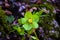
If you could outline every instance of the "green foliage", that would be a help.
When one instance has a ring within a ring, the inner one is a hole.
[[[26,30],[31,30],[32,28],[35,29],[33,28],[38,28],[38,24],[37,23],[39,20],[39,16],[35,14],[32,14],[32,13],[28,11],[28,13],[27,11],[24,17],[25,18],[18,19],[18,22],[22,24],[23,24],[23,28]]]
[[[18,22],[21,24],[23,24],[23,28],[26,30],[30,30],[33,29],[38,28],[38,23],[37,23],[39,20],[39,18],[44,11],[42,10],[38,12],[33,14],[30,12],[29,11],[27,12],[26,13],[24,17],[25,18],[18,19]],[[29,21],[29,22],[28,23],[28,21]]]
[[[2,24],[6,23],[6,16],[4,12],[0,6],[0,23]]]
[[[46,3],[46,4],[40,4],[41,5],[33,4],[31,5],[31,7],[38,7],[38,8],[41,8],[39,12],[33,12],[32,14],[30,11],[28,11],[25,13],[24,18],[20,18],[20,19],[18,19],[18,25],[12,25],[12,23],[14,21],[14,17],[13,16],[8,16],[4,12],[0,6],[0,31],[2,31],[3,32],[3,34],[7,34],[12,32],[16,32],[17,34],[19,34],[19,35],[24,35],[27,34],[28,36],[31,37],[32,39],[34,39],[34,40],[38,40],[38,38],[36,32],[35,32],[37,28],[39,28],[41,27],[44,28],[43,30],[44,30],[44,33],[45,35],[44,35],[44,39],[46,37],[47,38],[51,36],[58,38],[59,37],[59,30],[60,28],[55,28],[53,24],[50,23],[53,21],[54,18],[53,9],[55,8],[50,4],[49,3]],[[45,13],[45,10],[43,10],[42,8],[46,8],[46,10],[49,10],[50,12],[49,13]],[[49,33],[49,31],[51,31],[53,28],[55,31],[53,34],[52,32]],[[48,31],[48,33],[46,33],[46,30]],[[34,36],[31,35],[31,34],[34,34]],[[38,31],[40,35],[39,29]],[[43,1],[46,1],[46,0],[43,0]],[[6,31],[9,31],[6,33]],[[5,28],[6,30],[4,30]],[[7,21],[9,21],[7,22]],[[8,22],[10,22],[8,23]],[[57,29],[58,29],[58,30]]]
[[[38,4],[32,4],[31,7],[37,7],[42,8],[46,8],[46,9],[51,11],[52,12],[55,6],[51,5],[51,3],[45,2],[46,3]]]
[[[23,28],[19,27],[18,25],[14,25],[13,28],[15,32],[16,30],[17,34],[21,35],[25,35],[23,34],[25,33]]]
[[[6,22],[7,20],[10,24],[11,23],[14,21],[14,17],[11,15],[12,16],[7,16]]]
[[[0,31],[4,34],[2,35],[7,34],[8,34],[12,32],[13,31],[11,27],[13,25],[10,25],[7,21],[7,16],[3,10],[2,11],[2,7],[0,7]],[[7,31],[8,31],[8,32],[7,33]]]
[[[49,3],[44,3],[46,4],[40,4],[40,7],[46,7],[47,9],[52,11],[54,7]]]

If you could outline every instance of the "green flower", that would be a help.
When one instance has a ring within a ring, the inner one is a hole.
[[[18,22],[21,24],[23,24],[23,28],[26,30],[31,30],[33,27],[33,29],[38,28],[38,26],[39,16],[35,14],[32,14],[32,13],[28,11],[27,13],[26,11],[26,15],[25,13],[24,18],[18,19]]]

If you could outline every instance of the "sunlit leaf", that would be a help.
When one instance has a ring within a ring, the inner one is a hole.
[[[24,24],[23,27],[25,30],[30,30],[32,28],[31,25],[27,24]]]
[[[39,16],[35,14],[34,16],[33,14],[33,20],[36,22],[40,21],[39,20]]]
[[[29,10],[28,13],[27,11],[24,17],[28,19],[28,18],[32,18],[32,14]]]
[[[18,19],[18,23],[23,24],[25,24],[27,20],[28,19],[22,18],[20,19]]]
[[[32,25],[33,27],[34,28],[38,28],[38,24],[35,22],[34,21]]]

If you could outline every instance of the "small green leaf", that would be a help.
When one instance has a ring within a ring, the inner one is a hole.
[[[32,24],[33,28],[38,28],[38,24],[35,22],[33,22],[33,26]]]
[[[25,30],[31,30],[32,26],[31,28],[31,25],[27,24],[24,24],[23,27]]]
[[[29,10],[28,13],[27,11],[24,17],[28,19],[31,18],[32,18],[32,14]]]
[[[18,19],[18,22],[21,24],[25,24],[27,20],[26,18],[20,18],[22,19]]]

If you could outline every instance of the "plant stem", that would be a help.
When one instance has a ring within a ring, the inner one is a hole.
[[[22,40],[25,40],[24,36],[23,38],[22,36]]]
[[[34,33],[37,39],[35,40],[39,40],[35,31],[34,29]]]

